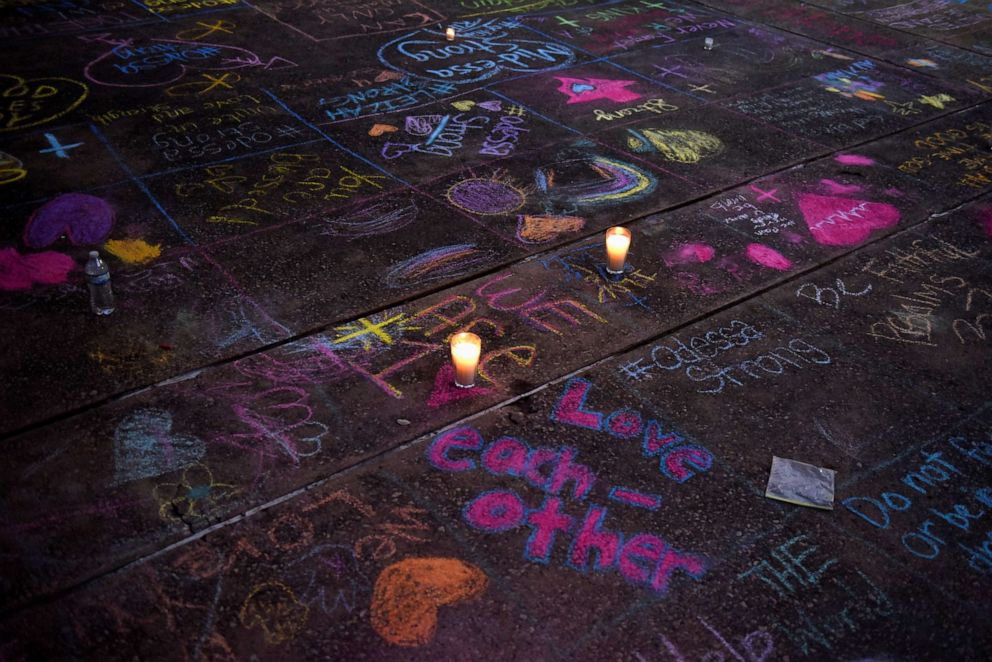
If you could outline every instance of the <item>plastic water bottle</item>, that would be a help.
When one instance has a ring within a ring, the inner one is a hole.
[[[101,260],[98,251],[91,251],[85,269],[89,288],[91,308],[96,315],[109,315],[115,310],[113,293],[111,287],[109,268],[105,262]]]

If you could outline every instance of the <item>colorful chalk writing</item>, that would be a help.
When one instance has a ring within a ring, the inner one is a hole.
[[[712,467],[713,455],[705,447],[690,443],[669,423],[656,419],[645,420],[639,412],[629,408],[619,409],[608,414],[591,409],[586,401],[593,389],[593,384],[588,380],[576,377],[568,381],[551,414],[551,420],[582,428],[605,432],[619,439],[640,439],[643,456],[650,458],[658,457],[659,471],[666,477],[678,483],[684,483],[699,473],[706,472]]]
[[[832,650],[847,635],[868,629],[878,621],[887,619],[897,612],[892,598],[868,574],[856,567],[849,567],[836,557],[829,557],[807,534],[799,534],[770,549],[767,557],[753,563],[737,576],[737,581],[762,590],[775,598],[789,601],[790,606],[781,614],[771,618],[771,629],[782,636],[777,639],[790,643],[801,655],[821,654]],[[825,602],[835,591],[844,597],[839,606]]]
[[[427,460],[437,469],[448,472],[463,472],[482,468],[493,474],[518,477],[546,494],[539,508],[530,508],[517,491],[508,489],[484,491],[466,504],[463,510],[463,518],[470,527],[486,534],[504,533],[522,526],[528,526],[533,532],[525,544],[524,559],[534,563],[549,564],[559,535],[572,534],[565,566],[582,573],[616,571],[628,581],[662,595],[667,594],[675,579],[685,575],[697,581],[705,575],[707,563],[703,557],[678,551],[657,535],[645,533],[625,537],[606,528],[607,508],[590,503],[582,521],[564,512],[565,498],[584,501],[597,481],[596,474],[588,467],[575,461],[578,450],[568,447],[557,449],[543,447],[531,448],[526,442],[506,435],[487,445],[480,432],[470,427],[458,427],[436,437],[426,451]],[[478,463],[472,456],[478,453]]]
[[[764,333],[754,326],[740,320],[732,320],[728,326],[710,329],[692,337],[687,344],[678,336],[652,347],[645,357],[632,360],[619,366],[619,371],[628,381],[639,381],[652,378],[659,368],[666,371],[684,370],[685,376],[692,381],[702,383],[710,387],[697,391],[703,394],[716,395],[726,392],[728,387],[743,387],[750,383],[783,375],[787,369],[802,370],[812,367],[830,365],[832,360],[829,354],[806,340],[797,337],[783,342],[772,350],[721,366],[715,359],[722,354],[736,353],[738,349],[765,338]]]
[[[379,59],[386,67],[413,76],[459,84],[475,83],[494,78],[503,71],[527,73],[551,70],[565,67],[575,62],[576,54],[570,47],[556,42],[536,39],[539,35],[521,28],[516,21],[507,18],[456,22],[452,26],[460,36],[456,43],[447,43],[443,30],[423,29],[395,39],[383,45],[378,52]]]
[[[0,74],[0,97],[3,101],[0,105],[0,132],[18,130],[49,123],[75,110],[88,97],[89,89],[85,84],[66,78],[57,77],[33,79],[26,79],[12,74]]]

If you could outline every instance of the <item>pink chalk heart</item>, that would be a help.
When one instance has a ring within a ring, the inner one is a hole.
[[[478,396],[491,394],[493,389],[485,388],[477,384],[472,388],[460,388],[455,385],[455,377],[454,368],[449,364],[445,364],[437,373],[433,390],[428,400],[428,407],[437,408],[456,401]]]
[[[75,264],[72,258],[66,255],[51,251],[35,254],[21,255],[13,248],[0,249],[0,290],[24,290],[29,289],[35,284],[57,284],[65,282],[69,273]]]
[[[65,234],[72,244],[82,246],[99,244],[106,239],[112,228],[115,216],[114,211],[106,201],[94,196],[78,193],[61,194],[34,211],[25,228],[23,238],[26,245],[33,248],[41,248],[49,246]]]
[[[478,106],[485,109],[494,112],[499,112],[502,108],[500,101],[487,101],[478,104]]]
[[[799,207],[814,238],[819,244],[835,246],[849,246],[858,244],[866,240],[874,230],[892,227],[898,223],[901,216],[899,210],[890,204],[846,198],[806,193],[799,196]]]

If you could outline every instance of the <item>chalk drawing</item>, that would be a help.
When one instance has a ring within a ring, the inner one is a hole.
[[[271,644],[279,644],[296,638],[305,627],[309,618],[309,607],[301,603],[290,588],[278,581],[269,581],[254,587],[245,600],[239,612],[239,619],[244,627],[251,629],[257,626],[261,627],[266,641]]]
[[[317,606],[326,615],[351,614],[359,605],[364,606],[372,590],[372,583],[362,571],[352,547],[348,545],[322,544],[311,549],[289,566],[285,581],[298,589],[299,601],[311,608]]]
[[[707,244],[701,243],[688,243],[676,246],[672,250],[665,253],[662,257],[665,264],[670,267],[678,265],[709,262],[714,257],[716,253],[715,249]]]
[[[322,216],[317,219],[322,224],[321,235],[338,236],[353,239],[361,238],[393,232],[407,226],[418,218],[420,211],[414,200],[399,203],[379,202],[335,216]]]
[[[787,271],[794,265],[791,261],[778,251],[765,245],[756,243],[751,243],[746,247],[745,254],[748,259],[752,262],[759,265],[780,271]]]
[[[458,244],[431,249],[397,264],[386,273],[385,284],[391,288],[398,288],[414,286],[438,280],[453,278],[467,273],[489,263],[496,256],[492,251],[477,248],[475,244]]]
[[[153,477],[184,468],[196,463],[205,453],[205,443],[200,439],[192,435],[172,433],[173,420],[170,413],[161,409],[146,408],[136,410],[124,418],[117,426],[114,436],[115,486],[143,478]]]
[[[439,370],[435,379],[434,387],[428,399],[428,406],[434,409],[456,401],[488,395],[493,393],[492,389],[478,385],[470,389],[457,387],[455,383],[455,376],[454,367],[445,362]]]
[[[627,146],[636,152],[659,152],[666,160],[687,164],[696,163],[705,158],[721,153],[724,149],[724,145],[718,137],[706,132],[691,130],[665,130],[650,128],[639,129],[628,129]]]
[[[108,236],[114,224],[115,216],[113,208],[103,199],[88,194],[76,193],[67,193],[59,196],[49,201],[33,212],[24,230],[23,237],[25,245],[34,248],[47,247],[64,236],[74,245],[87,246],[99,244]]]
[[[597,155],[593,155],[586,158],[570,159],[538,167],[535,171],[535,179],[538,189],[543,192],[560,194],[573,204],[580,206],[597,206],[634,200],[653,191],[657,183],[655,176],[647,171],[625,162]]]
[[[374,629],[383,639],[397,646],[416,647],[425,645],[433,639],[437,628],[439,607],[457,604],[481,595],[487,588],[488,578],[479,568],[457,559],[425,557],[404,559],[385,568],[377,578],[373,591],[370,620]]]
[[[179,483],[160,483],[154,487],[152,494],[159,504],[159,516],[166,520],[183,521],[208,515],[211,509],[221,500],[234,495],[239,490],[233,485],[216,482],[209,467],[200,463],[195,463],[184,469]]]
[[[105,250],[127,264],[142,264],[148,262],[160,256],[162,247],[158,244],[151,244],[140,238],[138,239],[108,240],[104,245]]]
[[[74,260],[69,256],[53,251],[22,255],[14,248],[1,248],[0,253],[0,290],[26,290],[35,285],[56,285],[66,282],[70,271],[76,266]]]
[[[518,216],[516,236],[520,241],[530,244],[538,244],[550,242],[566,234],[579,231],[585,226],[585,221],[582,217],[572,216],[540,215],[525,215]]]
[[[490,177],[465,179],[457,182],[448,189],[446,196],[449,202],[459,208],[474,214],[489,215],[512,213],[521,208],[526,201],[526,192],[501,173],[496,173]]]
[[[14,75],[0,74],[0,132],[17,130],[48,123],[67,114],[76,108],[88,97],[89,89],[85,84],[66,78],[56,77],[33,79],[27,79]]]
[[[567,96],[566,104],[584,103],[602,99],[606,99],[616,102],[629,102],[639,99],[642,95],[626,89],[637,82],[632,80],[616,80],[588,78],[555,77],[560,82],[559,91]]]
[[[808,193],[798,195],[798,204],[813,237],[819,244],[837,246],[849,246],[858,244],[864,241],[876,230],[888,228],[897,225],[901,216],[899,210],[890,204]]]

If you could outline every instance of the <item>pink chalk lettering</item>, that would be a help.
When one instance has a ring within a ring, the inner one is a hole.
[[[704,448],[693,445],[686,445],[677,447],[666,454],[661,463],[661,470],[663,474],[679,483],[685,482],[696,474],[693,470],[705,472],[712,466],[712,455]]]
[[[677,571],[683,572],[695,579],[700,579],[705,573],[706,567],[703,559],[694,555],[680,553],[668,547],[651,580],[651,587],[657,592],[661,594],[667,593],[673,574]]]
[[[484,492],[470,502],[464,511],[464,518],[471,526],[489,533],[495,533],[507,531],[521,525],[525,518],[525,504],[515,492],[507,490]]]
[[[536,295],[524,302],[516,305],[498,303],[507,297],[521,291],[522,288],[511,288],[490,294],[486,291],[493,285],[511,277],[511,273],[506,273],[494,276],[484,283],[475,291],[476,295],[485,298],[487,304],[491,309],[504,312],[514,311],[524,307],[538,303],[543,300],[546,290],[542,290]]]
[[[665,434],[661,425],[657,420],[650,420],[645,429],[643,441],[643,452],[645,456],[650,457],[661,454],[666,447],[681,443],[683,440],[681,436],[674,432]]]
[[[622,549],[618,563],[618,568],[623,576],[634,583],[647,584],[658,562],[666,548],[665,541],[655,535],[647,534],[638,534],[629,539]]]
[[[559,494],[561,490],[570,479],[573,483],[572,497],[577,500],[584,499],[591,490],[596,480],[596,474],[588,467],[573,461],[578,452],[575,448],[565,447],[560,452],[550,483],[546,490],[553,494]]]
[[[540,508],[529,512],[527,519],[527,524],[533,531],[525,546],[525,555],[528,560],[547,563],[551,557],[556,535],[559,531],[564,532],[570,530],[574,523],[574,518],[563,514],[561,510],[562,501],[558,498],[548,496]]]
[[[520,476],[526,467],[528,451],[528,445],[512,437],[503,437],[494,442],[482,455],[482,465],[490,472],[497,475],[505,475]]]
[[[578,378],[572,378],[566,385],[564,392],[554,407],[551,418],[556,421],[589,429],[601,430],[603,415],[599,412],[584,410],[583,408],[587,396],[592,387],[592,383],[586,379]]]
[[[621,545],[621,538],[619,534],[600,528],[607,513],[606,509],[592,504],[588,510],[580,528],[573,541],[569,557],[569,564],[579,570],[585,572],[588,568],[590,552],[596,552],[596,559],[593,565],[593,569],[599,571],[606,571],[615,564],[616,558]]]
[[[555,463],[558,454],[555,450],[546,448],[538,448],[531,451],[527,459],[527,465],[524,472],[523,477],[533,486],[543,490],[547,489],[550,483],[553,470],[548,472],[546,475],[541,472],[541,467]]]
[[[427,458],[433,466],[444,471],[457,472],[475,469],[476,465],[473,460],[466,458],[454,460],[447,455],[452,449],[478,450],[482,448],[484,441],[482,435],[472,427],[459,427],[448,431],[436,437],[427,450]]]
[[[640,436],[643,425],[641,415],[637,412],[631,409],[620,409],[609,415],[606,420],[606,430],[611,434],[619,438],[626,439],[632,438]]]
[[[650,510],[656,510],[660,507],[662,500],[660,495],[649,494],[616,485],[609,493],[609,498],[617,502],[633,506]]]

